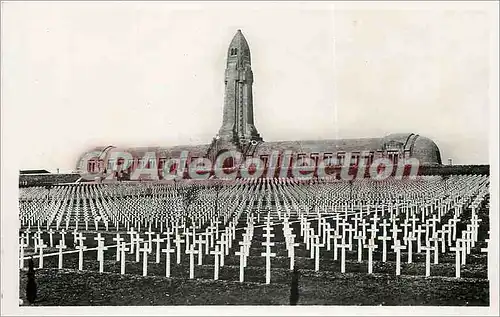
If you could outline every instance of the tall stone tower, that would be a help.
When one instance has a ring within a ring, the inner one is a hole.
[[[227,55],[227,64],[225,72],[225,94],[224,99],[223,122],[218,134],[219,139],[224,142],[231,142],[239,147],[243,147],[247,144],[262,140],[254,125],[252,88],[253,80],[253,74],[251,68],[251,59],[250,50],[247,41],[239,29],[230,44]]]

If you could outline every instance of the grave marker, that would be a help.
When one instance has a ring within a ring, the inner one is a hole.
[[[391,247],[396,253],[396,276],[399,276],[401,271],[401,250],[407,249],[406,248],[406,246],[402,245],[400,245],[400,241],[399,240],[395,240],[395,244],[392,246]]]
[[[43,243],[43,240],[40,240],[40,244],[38,245],[39,253],[39,268],[43,268],[43,249],[47,247],[47,245]]]
[[[271,257],[275,257],[276,255],[276,253],[272,253],[270,249],[270,247],[268,247],[267,249],[266,247],[266,252],[262,252],[261,255],[262,256],[266,257],[266,284],[270,284],[271,276]]]
[[[368,274],[372,274],[373,270],[373,251],[379,247],[374,243],[374,239],[370,239],[368,244],[364,245],[364,247],[368,249]]]
[[[194,244],[195,243],[191,244],[190,249],[185,251],[187,255],[188,253],[189,255],[190,261],[190,277],[188,278],[193,279],[194,279],[194,255],[200,253],[200,250],[195,250],[194,248]]]
[[[63,254],[62,250],[67,248],[67,246],[61,243],[63,241],[59,241],[59,244],[55,247],[59,249],[58,254],[58,269],[62,269],[63,263]]]
[[[143,253],[143,276],[147,276],[147,256],[150,251],[149,244],[148,242],[144,242],[143,247],[143,248],[138,249],[138,253],[141,252]]]
[[[219,245],[215,245],[215,250],[210,252],[210,254],[214,255],[214,280],[218,280],[219,272],[219,256],[222,256],[224,252],[219,249]]]
[[[166,240],[162,238],[160,238],[160,234],[157,234],[155,239],[151,239],[153,240],[151,241],[156,243],[156,263],[160,263],[160,253],[161,243]],[[151,247],[150,248],[151,250]]]
[[[460,278],[461,274],[461,260],[460,256],[461,252],[465,249],[462,244],[462,239],[457,239],[456,242],[456,246],[454,247],[450,247],[450,251],[454,251],[455,253],[455,263],[456,269],[455,276],[456,278]]]
[[[76,248],[79,252],[78,270],[83,270],[83,251],[87,249],[87,247],[83,245],[83,240],[80,240],[79,246],[78,244],[76,247]]]
[[[170,266],[171,262],[170,258],[170,254],[175,252],[175,250],[170,248],[170,242],[171,241],[167,240],[167,247],[164,249],[162,249],[162,252],[166,253],[166,277],[170,277]]]
[[[123,241],[120,246],[118,250],[116,251],[121,253],[120,260],[120,274],[123,275],[125,274],[126,255],[126,252],[129,251],[129,248],[127,248],[126,243]]]

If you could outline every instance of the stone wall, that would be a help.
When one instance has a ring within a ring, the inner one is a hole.
[[[71,183],[76,181],[80,179],[80,175],[75,173],[73,174],[47,174],[25,175],[20,175],[19,180],[19,187],[39,186],[43,186],[52,185],[60,183]]]

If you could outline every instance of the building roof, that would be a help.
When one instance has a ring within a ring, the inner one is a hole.
[[[409,151],[412,157],[418,159],[422,165],[442,164],[439,149],[435,143],[428,138],[411,133],[399,133],[397,134],[390,134],[381,138],[332,139],[322,140],[308,140],[265,142],[260,142],[257,146],[253,156],[268,155],[275,151],[279,152],[290,151],[294,154],[307,153],[325,153],[375,151],[395,150],[400,151]],[[154,152],[157,157],[174,158],[180,158],[182,151],[187,151],[189,157],[205,157],[210,147],[209,143],[200,145],[192,145],[165,147],[143,147],[119,149],[129,153],[134,157],[144,157],[147,152]],[[98,152],[105,148],[96,148]],[[222,148],[219,152],[225,150]]]
[[[240,30],[237,30],[237,32],[233,38],[229,46],[228,51],[228,59],[227,57],[228,64],[231,60],[231,56],[233,56],[232,51],[234,49],[236,49],[236,54],[238,59],[244,59],[248,61],[248,63],[251,63],[251,58],[250,49],[247,41]]]
[[[22,175],[39,174],[50,174],[50,172],[46,170],[41,169],[37,169],[35,170],[20,170],[20,174]]]
[[[280,141],[276,142],[264,142],[259,144],[256,151],[260,154],[266,154],[276,150],[281,151],[289,150],[295,153],[334,153],[342,151],[346,152],[363,151],[375,151],[380,148],[381,140],[380,138],[361,138],[357,139],[339,139],[317,140]]]

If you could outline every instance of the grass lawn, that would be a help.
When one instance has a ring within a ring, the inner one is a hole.
[[[224,279],[217,281],[202,279],[169,278],[158,276],[122,275],[115,273],[103,273],[84,271],[48,269],[41,269],[36,271],[36,279],[38,286],[38,298],[35,305],[46,306],[99,305],[289,305],[290,287],[286,281],[291,278],[289,271],[277,269],[272,275],[282,275],[277,282],[268,285],[252,282],[241,283]],[[489,306],[489,285],[485,279],[467,278],[458,280],[445,277],[433,277],[397,276],[385,274],[370,275],[358,273],[345,274],[305,270],[300,277],[299,292],[300,292],[299,305],[440,305],[463,306]],[[27,279],[25,272],[20,272],[20,297],[26,304],[25,289]]]

